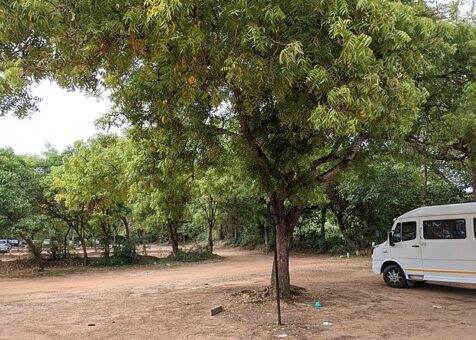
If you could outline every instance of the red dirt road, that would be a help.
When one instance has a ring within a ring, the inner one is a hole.
[[[391,289],[385,286],[382,279],[372,274],[369,259],[360,257],[351,259],[322,256],[294,255],[291,260],[291,272],[293,284],[307,288],[308,294],[290,303],[283,303],[283,327],[276,326],[275,306],[272,301],[262,301],[233,294],[245,289],[263,289],[269,281],[272,256],[238,250],[221,248],[216,250],[222,257],[221,261],[158,269],[153,266],[40,277],[20,278],[0,278],[0,339],[247,339],[272,339],[285,333],[288,339],[355,339],[405,338],[472,339],[476,338],[476,286],[454,286],[430,284],[403,290]],[[210,308],[216,305],[223,305],[225,311],[217,316],[210,316]],[[313,306],[318,298],[324,306],[318,309]],[[332,324],[325,326],[326,321]]]

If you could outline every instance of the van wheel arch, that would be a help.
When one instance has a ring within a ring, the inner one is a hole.
[[[380,273],[383,273],[387,267],[392,266],[390,265],[394,265],[398,266],[403,272],[403,269],[397,262],[393,261],[386,261],[386,262],[382,264],[381,268]]]
[[[396,288],[406,288],[414,286],[414,282],[406,279],[405,273],[401,266],[394,262],[389,261],[388,265],[384,267],[383,272],[383,278],[385,282],[389,287]]]

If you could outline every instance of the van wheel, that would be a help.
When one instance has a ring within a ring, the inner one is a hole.
[[[395,265],[391,265],[387,267],[386,267],[383,273],[384,280],[387,285],[393,288],[401,288],[408,287],[404,272],[403,271],[399,266]]]

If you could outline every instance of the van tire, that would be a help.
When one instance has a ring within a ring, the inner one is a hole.
[[[405,277],[405,275],[402,269],[397,265],[391,265],[387,267],[386,267],[383,273],[383,277],[385,282],[389,287],[396,288],[405,288],[409,286]]]

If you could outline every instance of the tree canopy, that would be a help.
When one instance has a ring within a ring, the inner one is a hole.
[[[142,152],[137,152],[138,170],[147,176],[137,183],[138,193],[146,187],[153,191],[148,206],[156,210],[166,208],[168,215],[181,211],[188,198],[187,177],[196,174],[190,165],[214,166],[229,151],[269,203],[276,219],[278,259],[283,297],[290,295],[289,249],[294,228],[305,208],[323,202],[330,183],[356,160],[392,147],[402,146],[405,140],[422,154],[450,155],[446,148],[466,156],[474,137],[473,125],[474,24],[450,21],[422,2],[375,0],[331,0],[268,1],[254,0],[223,1],[171,0],[119,1],[38,1],[19,0],[0,3],[0,114],[25,115],[36,108],[30,85],[42,79],[55,79],[63,88],[84,90],[97,94],[104,89],[110,90],[113,107],[104,121],[110,123],[126,123],[147,137]],[[72,172],[93,169],[89,175],[81,173],[74,181],[80,188],[71,187],[62,196],[66,204],[88,204],[93,207],[108,206],[118,198],[109,192],[116,169],[108,151],[91,160],[79,152],[71,161]]]

